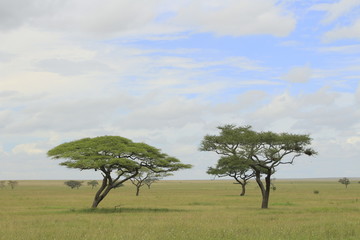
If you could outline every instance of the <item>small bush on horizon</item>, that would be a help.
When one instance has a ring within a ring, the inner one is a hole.
[[[98,181],[94,180],[87,182],[87,186],[88,185],[92,186],[92,189],[98,185],[99,184]]]

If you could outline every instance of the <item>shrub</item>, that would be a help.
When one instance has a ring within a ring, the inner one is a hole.
[[[10,189],[14,189],[18,184],[18,182],[16,181],[8,181],[8,185],[12,188]]]
[[[93,188],[97,186],[99,184],[98,181],[94,180],[87,182],[87,185],[91,185],[92,187]]]
[[[82,185],[82,181],[72,180],[70,180],[63,183],[68,186],[72,189],[77,188],[77,189]]]

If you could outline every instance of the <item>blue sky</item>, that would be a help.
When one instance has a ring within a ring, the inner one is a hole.
[[[59,166],[57,161],[46,158],[46,152],[53,147],[66,141],[105,135],[118,135],[155,146],[187,163],[194,164],[193,169],[176,173],[171,179],[210,179],[205,170],[215,164],[218,157],[215,153],[199,152],[198,147],[204,135],[217,133],[216,127],[225,124],[250,125],[256,130],[310,134],[313,139],[313,146],[320,154],[314,158],[301,157],[292,165],[282,166],[275,175],[279,178],[359,177],[360,161],[360,0],[241,0],[199,0],[195,1],[145,0],[86,0],[42,1],[0,0],[0,179],[100,179],[97,172],[72,170]]]

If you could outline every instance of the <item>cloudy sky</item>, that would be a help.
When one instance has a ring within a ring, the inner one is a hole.
[[[198,148],[204,135],[217,133],[216,127],[223,124],[252,125],[255,130],[309,134],[313,139],[312,147],[320,153],[317,157],[299,157],[294,165],[283,165],[276,174],[277,178],[360,177],[360,0],[167,0],[0,0],[0,179],[93,179],[102,177],[98,172],[72,170],[58,165],[59,161],[46,158],[46,151],[61,143],[82,138],[106,135],[118,135],[155,146],[186,163],[194,164],[193,169],[179,172],[172,179],[211,179],[205,172],[208,167],[214,165],[218,157],[215,153],[199,152]]]

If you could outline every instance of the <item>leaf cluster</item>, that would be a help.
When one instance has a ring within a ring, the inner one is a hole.
[[[208,174],[220,176],[225,175],[230,175],[238,173],[245,172],[249,170],[249,165],[247,160],[239,157],[237,156],[222,156],[218,161],[215,167],[209,167],[209,168],[207,172]]]

